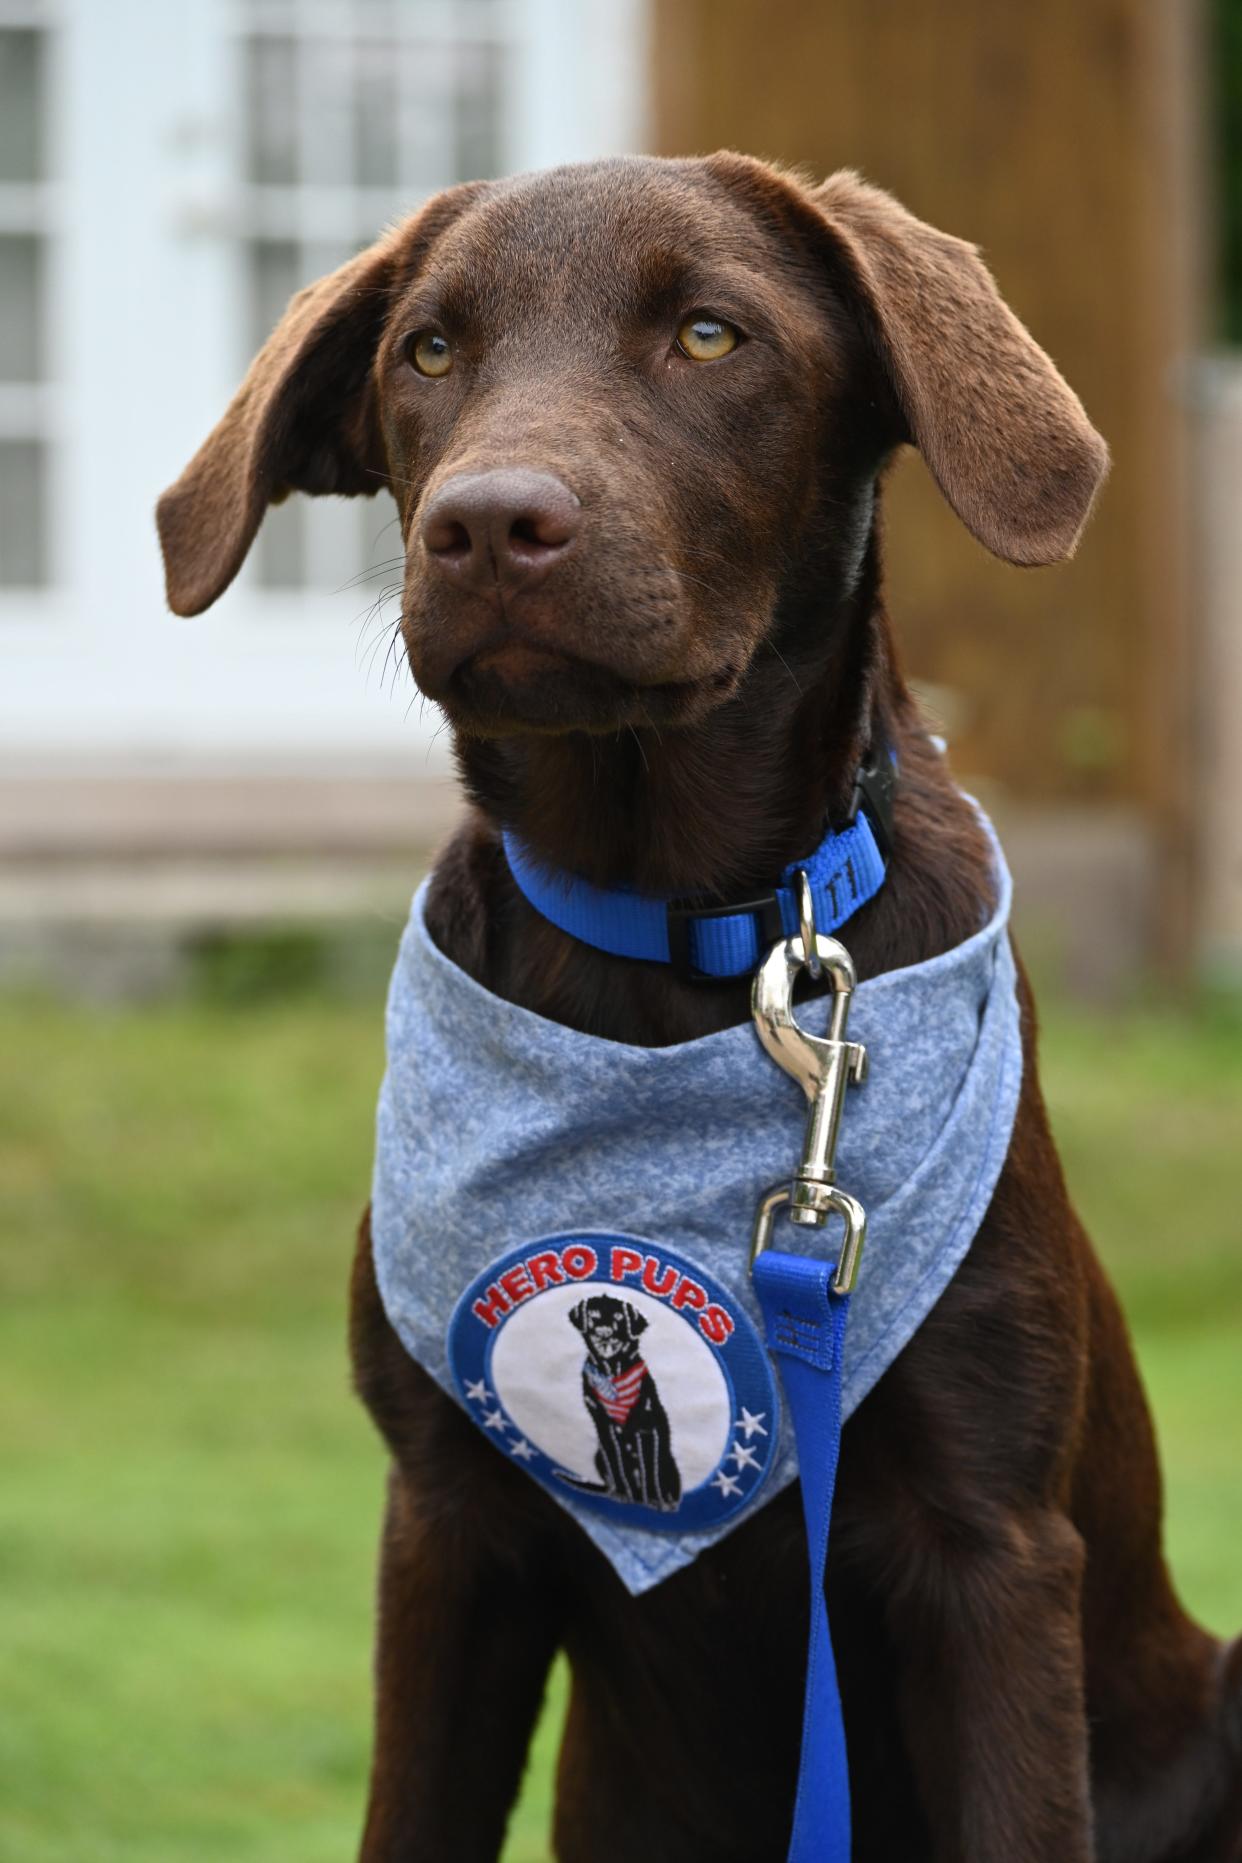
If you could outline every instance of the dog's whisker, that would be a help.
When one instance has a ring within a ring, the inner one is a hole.
[[[704,578],[684,569],[679,569],[678,574],[681,580],[692,583],[704,589],[717,600],[724,600],[725,592],[716,585]]]
[[[637,731],[633,725],[627,725],[627,729],[639,753],[646,773],[650,776],[650,767],[645,750]]]
[[[335,588],[332,593],[337,594],[344,593],[381,575],[387,574],[402,566],[404,562],[404,556],[397,556],[373,565],[360,572]]]
[[[773,641],[766,639],[761,643],[774,654],[784,668],[800,697],[805,695],[803,687],[783,654]]]
[[[359,645],[356,654],[356,664],[362,664],[365,652],[365,675],[369,678],[374,666],[375,657],[386,636],[390,633],[390,625],[383,612],[385,602],[400,593],[400,585],[392,585],[383,590],[367,612],[361,624]],[[368,631],[372,635],[368,649],[367,642]]]
[[[412,489],[418,489],[417,482],[392,473],[369,467],[365,469],[369,476],[373,476],[386,484],[400,484]]]
[[[387,690],[394,695],[396,686],[403,673],[408,670],[408,664],[402,650],[403,642],[400,621],[390,635],[381,674],[381,681],[387,679]],[[416,685],[414,691],[422,698]]]
[[[642,711],[646,728],[651,731],[658,744],[663,745],[663,738],[658,726],[652,719],[649,712],[645,701],[640,697],[639,704]]]

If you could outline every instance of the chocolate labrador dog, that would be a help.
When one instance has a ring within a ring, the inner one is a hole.
[[[636,1045],[684,1042],[748,1018],[747,981],[707,984],[577,944],[530,909],[509,875],[499,831],[597,884],[729,900],[761,891],[848,809],[852,772],[876,735],[898,749],[901,775],[888,880],[843,932],[862,978],[938,954],[976,930],[989,904],[990,865],[978,824],[929,744],[901,673],[882,593],[879,506],[884,465],[902,444],[917,446],[949,504],[982,545],[1019,566],[1070,555],[1106,467],[1106,451],[1070,388],[1002,302],[977,254],[846,172],[812,188],[760,162],[725,153],[701,161],[620,160],[450,190],[292,303],[217,428],[158,507],[171,607],[196,614],[236,576],[268,505],[291,492],[395,495],[407,555],[401,628],[416,682],[447,714],[472,812],[435,867],[427,921],[440,948],[490,991],[573,1028]],[[1036,1078],[1034,1013],[1023,985],[1026,1077],[1008,1159],[987,1217],[949,1291],[844,1430],[828,1589],[849,1736],[857,1859],[984,1863],[1221,1863],[1242,1857],[1242,1647],[1223,1648],[1182,1612],[1161,1557],[1160,1484],[1151,1426],[1120,1313],[1067,1196]],[[357,1384],[393,1454],[381,1566],[376,1743],[364,1863],[484,1863],[497,1857],[553,1653],[567,1650],[574,1678],[559,1773],[554,1847],[564,1863],[778,1863],[789,1835],[806,1641],[804,1540],[797,1493],[788,1489],[675,1577],[634,1599],[574,1523],[492,1447],[404,1352],[378,1300],[365,1221],[354,1273],[352,1335]]]

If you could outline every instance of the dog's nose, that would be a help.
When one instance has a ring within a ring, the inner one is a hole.
[[[473,587],[496,583],[504,587],[526,585],[542,576],[566,553],[580,529],[580,500],[553,474],[522,468],[507,468],[451,477],[432,496],[421,519],[421,537],[429,558],[441,572]]]

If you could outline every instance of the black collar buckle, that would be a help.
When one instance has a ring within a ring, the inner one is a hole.
[[[896,762],[881,748],[878,752],[873,748],[867,760],[858,770],[851,799],[850,820],[855,820],[860,809],[865,809],[872,826],[881,855],[887,861],[891,855],[893,842],[894,802],[897,783]]]

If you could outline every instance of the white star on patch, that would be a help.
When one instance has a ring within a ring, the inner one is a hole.
[[[484,1380],[473,1382],[467,1381],[465,1390],[468,1401],[476,1401],[486,1403],[491,1401],[491,1394]]]
[[[733,1459],[739,1471],[746,1467],[758,1468],[759,1464],[758,1453],[753,1449],[735,1441],[727,1459]]]
[[[741,1493],[741,1485],[738,1478],[728,1475],[722,1467],[712,1479],[711,1485],[718,1487],[723,1499]]]
[[[741,1417],[735,1421],[735,1427],[743,1432],[748,1443],[755,1433],[767,1436],[768,1432],[762,1421],[767,1412],[753,1414],[743,1405]]]
[[[486,1428],[499,1430],[503,1432],[508,1426],[508,1421],[501,1409],[497,1409],[484,1416],[483,1421]]]
[[[515,1457],[524,1461],[532,1458],[536,1452],[524,1439],[520,1439],[511,1446],[511,1454]]]

